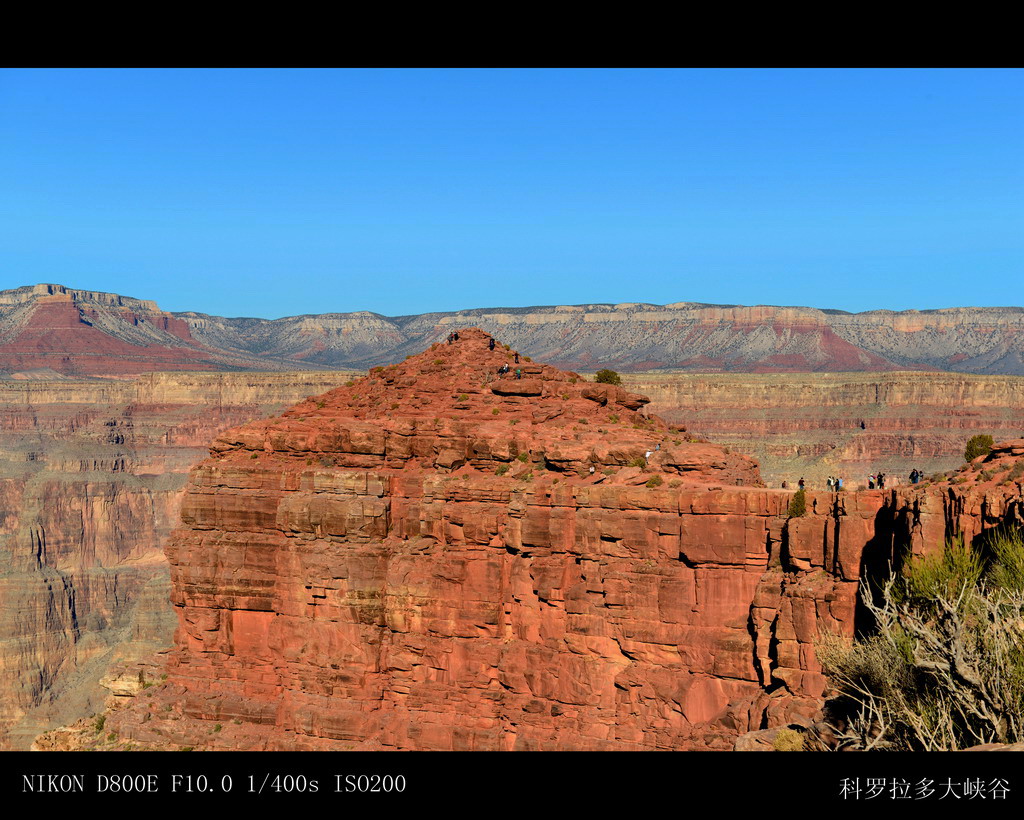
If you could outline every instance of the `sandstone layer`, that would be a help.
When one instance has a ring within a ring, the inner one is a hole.
[[[857,586],[864,574],[881,572],[905,545],[923,553],[958,529],[973,535],[1021,512],[1021,484],[917,486],[882,492],[809,493],[807,515],[790,517],[791,493],[758,487],[756,464],[644,414],[645,397],[524,361],[522,380],[496,377],[509,352],[488,350],[486,333],[465,330],[462,338],[291,409],[282,416],[223,434],[193,475],[182,511],[184,525],[167,545],[179,625],[165,680],[107,719],[122,744],[156,748],[313,749],[730,749],[740,733],[813,715],[827,686],[814,656],[814,641],[822,629],[852,636],[858,623]]]
[[[742,733],[811,719],[828,687],[814,656],[814,642],[825,629],[851,637],[863,623],[856,596],[861,578],[885,573],[904,548],[927,553],[957,531],[971,539],[999,524],[1024,522],[1024,441],[1008,442],[944,480],[884,491],[808,493],[806,515],[789,516],[791,493],[758,487],[756,465],[646,414],[644,397],[523,361],[523,379],[496,377],[512,353],[488,350],[485,334],[467,331],[456,345],[446,345],[297,406],[280,417],[222,434],[193,476],[182,510],[184,525],[168,544],[179,629],[166,667],[144,669],[144,697],[131,697],[132,669],[110,676],[117,701],[101,734],[92,720],[38,739],[37,748],[379,749],[730,749]]]
[[[866,477],[881,471],[888,475],[888,486],[906,482],[913,468],[931,474],[956,468],[963,460],[965,444],[975,434],[986,433],[998,440],[1014,438],[1024,433],[1024,377],[898,372],[871,374],[788,374],[782,375],[730,374],[640,373],[623,375],[626,386],[651,397],[651,409],[670,421],[685,424],[690,430],[755,458],[768,485],[778,487],[783,479],[792,484],[803,475],[813,487],[824,488],[827,476],[842,476],[846,487],[866,487]]]
[[[189,323],[196,337],[210,344],[269,351],[327,365],[367,366],[393,361],[444,337],[454,328],[472,324],[498,335],[522,351],[559,366],[587,370],[609,367],[625,372],[658,369],[678,369],[699,372],[819,372],[933,370],[1024,375],[1024,308],[957,308],[929,311],[872,311],[858,314],[798,307],[708,305],[682,302],[666,305],[636,303],[518,308],[489,308],[391,318],[367,312],[326,314],[274,320],[226,319],[195,313],[175,314]]]
[[[284,361],[272,354],[254,354],[245,350],[212,347],[195,338],[187,321],[160,310],[154,302],[111,294],[74,290],[58,285],[37,285],[0,293],[0,370],[23,377],[37,371],[74,376],[127,377],[150,371],[241,370],[278,370],[295,367],[297,363]],[[317,368],[299,363],[299,367]]]
[[[174,621],[169,601],[169,573],[162,546],[179,517],[180,499],[188,469],[206,453],[209,441],[220,431],[272,412],[350,378],[345,373],[252,374],[184,374],[158,373],[130,381],[0,381],[0,748],[26,748],[39,730],[94,712],[101,706],[104,692],[97,684],[110,664],[149,654],[171,643]]]
[[[523,352],[559,366],[587,370],[609,367],[622,371],[671,370],[760,373],[925,370],[1024,375],[1024,308],[955,308],[926,311],[870,311],[858,314],[801,307],[711,305],[682,302],[665,305],[638,303],[482,309],[392,317],[361,311],[288,317],[276,320],[220,317],[194,312],[166,313],[149,300],[43,284],[0,292],[0,371],[17,372],[48,368],[61,374],[122,375],[152,370],[361,368],[396,361],[446,337],[453,328],[473,324],[501,336]]]

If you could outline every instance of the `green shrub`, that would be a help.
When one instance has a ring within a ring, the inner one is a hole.
[[[803,517],[806,513],[806,498],[804,489],[801,488],[795,493],[790,501],[787,512],[788,518]]]
[[[601,369],[595,375],[595,382],[616,385],[621,385],[621,378],[617,372],[609,369]]]
[[[496,468],[495,473],[497,476],[501,476],[508,472],[510,466],[506,464],[502,464]]]
[[[980,456],[988,455],[991,451],[994,442],[992,435],[982,434],[978,434],[968,440],[964,454],[965,461],[971,461]]]
[[[862,583],[861,600],[873,619],[873,634],[860,636],[852,643],[837,635],[823,635],[815,645],[816,657],[838,694],[826,704],[825,713],[836,734],[838,748],[949,751],[987,743],[1014,743],[1024,741],[1024,536],[1019,528],[988,533],[974,543],[985,546],[971,550],[958,538],[948,542],[939,556],[905,557],[902,571],[886,579],[877,590]]]
[[[524,463],[528,461],[528,454],[524,452],[523,453],[519,453],[516,457],[519,461]]]
[[[105,725],[105,715],[100,715],[95,719],[94,726],[95,730],[97,734],[101,733]]]
[[[941,553],[911,558],[906,563],[901,582],[893,587],[894,600],[898,603],[908,602],[920,606],[930,606],[938,597],[953,595],[964,586],[975,586],[985,570],[979,553],[964,545],[963,538],[955,538],[948,542]]]
[[[663,479],[659,476],[652,476],[646,483],[647,488],[655,488],[663,484]]]
[[[1013,593],[1024,592],[1024,547],[1021,530],[1013,531],[1003,528],[991,534],[987,540],[987,546],[991,555],[991,560],[986,573],[986,579],[990,585],[998,589]]]
[[[632,459],[627,466],[644,468],[647,465],[647,460],[642,456]]]

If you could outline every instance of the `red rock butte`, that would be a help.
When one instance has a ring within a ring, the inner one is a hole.
[[[954,508],[990,527],[992,503],[912,488],[858,493],[808,493],[806,517],[787,516],[791,493],[762,488],[756,463],[644,414],[645,397],[523,359],[471,328],[452,344],[436,344],[425,352],[294,407],[278,418],[250,423],[220,436],[192,476],[182,507],[182,526],[167,543],[178,626],[166,682],[107,718],[107,726],[139,747],[243,749],[660,749],[731,748],[737,734],[814,713],[827,686],[812,648],[821,629],[853,636],[858,582],[866,568],[887,558],[898,544],[940,543]]]

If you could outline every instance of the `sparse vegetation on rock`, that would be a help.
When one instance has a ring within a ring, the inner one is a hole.
[[[790,518],[806,516],[806,497],[804,489],[800,489],[793,495],[788,507],[787,514]]]
[[[964,457],[966,461],[971,461],[977,457],[988,455],[991,451],[994,443],[993,436],[985,434],[978,434],[969,439],[965,448]]]
[[[608,369],[600,369],[595,375],[595,382],[600,383],[616,385],[621,385],[622,383],[620,375],[616,371]]]
[[[1024,741],[1024,535],[1018,530],[1004,531],[988,538],[985,552],[965,546],[961,540],[950,541],[940,555],[908,559],[903,571],[886,580],[878,590],[862,586],[862,601],[875,620],[874,633],[851,644],[837,636],[824,636],[816,647],[817,658],[838,692],[825,708],[840,749],[957,750],[988,742],[1008,743]]]

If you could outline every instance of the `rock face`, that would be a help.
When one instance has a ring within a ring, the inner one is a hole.
[[[367,743],[393,748],[672,748],[688,742],[691,727],[716,715],[735,697],[760,690],[748,633],[749,606],[788,495],[762,491],[754,462],[713,445],[695,441],[643,412],[646,398],[527,361],[516,364],[505,349],[489,350],[485,333],[468,329],[459,339],[287,411],[281,418],[232,430],[213,443],[212,458],[196,469],[181,512],[185,524],[167,546],[180,625],[168,687],[186,715],[222,725],[213,741],[231,747],[338,748]],[[112,717],[121,734],[139,743],[158,736],[168,721],[151,720],[132,728]],[[207,744],[210,723],[189,738],[185,721],[172,727],[176,744]]]
[[[0,381],[0,748],[26,748],[39,730],[94,712],[103,702],[99,681],[111,663],[145,655],[170,644],[175,623],[169,602],[169,573],[162,546],[179,516],[179,504],[188,469],[205,454],[209,440],[222,430],[275,411],[307,395],[344,382],[349,374],[163,374],[127,381]]]
[[[768,486],[779,486],[782,479],[793,483],[802,475],[815,487],[824,488],[827,475],[843,476],[845,488],[866,487],[866,477],[881,470],[890,477],[886,484],[906,483],[913,468],[930,474],[953,469],[962,463],[965,444],[976,433],[988,433],[999,439],[1016,437],[1024,431],[1024,377],[902,372],[873,374],[791,374],[771,376],[748,374],[628,374],[623,379],[628,388],[651,396],[651,410],[696,432],[757,459]]]
[[[644,397],[524,361],[522,379],[496,377],[511,352],[489,350],[485,333],[465,330],[459,339],[293,408],[279,417],[222,434],[192,476],[182,509],[183,524],[167,545],[179,628],[163,681],[105,719],[120,748],[299,749],[731,749],[741,733],[811,717],[827,688],[813,651],[820,630],[852,636],[858,625],[857,586],[862,577],[884,573],[896,552],[936,550],[956,530],[972,537],[1005,521],[1024,521],[1022,442],[1006,442],[952,481],[881,491],[807,494],[806,516],[788,516],[791,493],[759,487],[755,464],[646,415]],[[104,742],[85,726],[37,740],[37,748],[104,748]]]
[[[193,336],[188,322],[160,310],[154,302],[109,294],[69,289],[59,285],[38,285],[0,293],[0,370],[18,374],[40,370],[75,376],[127,377],[150,371],[240,370],[245,369],[274,370],[295,367],[296,363],[282,362],[279,357],[254,355],[242,350],[216,349],[204,344]]]
[[[45,284],[0,292],[0,370],[17,372],[47,367],[59,373],[102,375],[132,374],[150,370],[360,368],[396,361],[446,337],[453,328],[473,324],[500,335],[525,353],[560,366],[588,370],[609,366],[621,371],[671,370],[750,373],[927,370],[1024,375],[1024,308],[958,308],[930,311],[872,311],[858,314],[798,307],[708,305],[682,302],[666,305],[636,303],[520,308],[490,308],[389,318],[365,311],[291,317],[275,320],[218,317],[192,312],[170,314],[159,310],[154,302]]]
[[[453,328],[475,324],[533,356],[557,365],[591,371],[608,366],[624,372],[660,369],[705,372],[821,372],[931,370],[1024,375],[1024,308],[959,308],[931,311],[873,311],[858,314],[798,307],[724,306],[684,303],[661,305],[632,303],[524,308],[493,308],[389,318],[366,312],[295,317],[273,321],[225,319],[190,313],[177,315],[188,321],[195,335],[210,344],[246,349],[274,350],[281,354],[327,365],[367,366],[393,361],[447,335]]]

